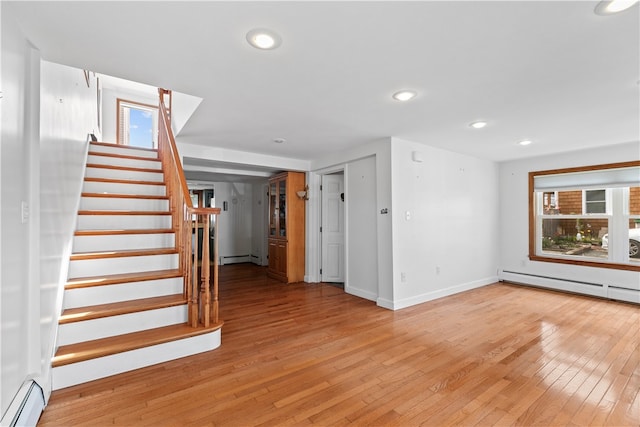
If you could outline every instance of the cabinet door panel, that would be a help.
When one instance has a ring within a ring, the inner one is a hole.
[[[268,245],[269,270],[270,269],[276,271],[278,271],[278,246],[276,242],[270,241],[269,240]]]

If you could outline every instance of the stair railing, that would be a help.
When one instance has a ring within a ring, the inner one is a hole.
[[[188,303],[188,323],[193,327],[200,325],[208,326],[219,323],[218,280],[218,216],[221,208],[194,207],[190,196],[181,161],[171,127],[172,91],[160,88],[158,147],[159,156],[162,163],[172,217],[172,225],[176,238],[176,246],[180,255],[180,269],[184,279],[184,295]],[[199,229],[202,229],[202,254],[198,253]],[[213,248],[210,248],[210,232],[213,232],[214,242]]]

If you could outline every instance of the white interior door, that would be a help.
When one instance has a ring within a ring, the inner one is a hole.
[[[345,277],[344,269],[345,261],[344,243],[345,239],[344,232],[344,176],[341,172],[340,174],[324,175],[322,178],[322,226],[321,233],[322,247],[321,280],[324,282],[333,282],[344,283]]]

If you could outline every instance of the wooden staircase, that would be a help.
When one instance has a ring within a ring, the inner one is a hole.
[[[58,348],[53,360],[53,389],[58,389],[134,369],[217,348],[220,344],[221,321],[196,327],[187,324],[189,297],[185,285],[185,275],[176,241],[176,227],[172,222],[173,214],[165,182],[165,175],[157,150],[143,149],[93,142],[90,146],[68,277],[64,293],[63,312],[60,318],[57,342]]]

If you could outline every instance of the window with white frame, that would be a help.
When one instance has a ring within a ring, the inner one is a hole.
[[[158,107],[151,105],[117,98],[117,143],[123,145],[127,145],[144,148],[157,148],[158,124]]]
[[[635,270],[640,270],[640,165],[639,161],[614,164],[535,172],[530,172],[530,258],[534,260],[588,265]]]

